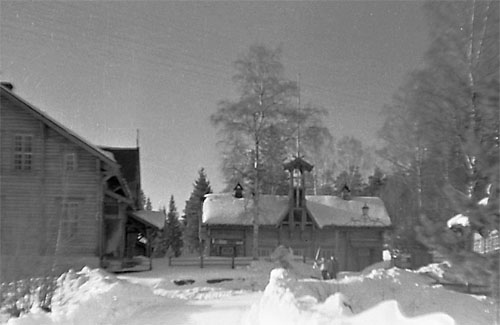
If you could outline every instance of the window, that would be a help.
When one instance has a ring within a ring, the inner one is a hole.
[[[67,171],[75,171],[76,169],[76,154],[74,153],[66,153],[64,156],[64,170]]]
[[[14,142],[14,170],[32,170],[33,142],[33,136],[29,135],[16,135]]]
[[[262,247],[264,248],[259,247],[258,250],[258,255],[263,257],[270,256],[272,251],[272,249],[267,247]]]
[[[79,213],[79,202],[71,201],[70,202],[66,202],[62,204],[61,228],[61,232],[64,238],[68,240],[76,237],[78,231]]]

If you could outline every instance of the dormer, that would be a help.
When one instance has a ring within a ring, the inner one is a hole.
[[[241,184],[239,183],[237,183],[233,190],[233,196],[238,199],[244,198],[243,197],[243,188]]]

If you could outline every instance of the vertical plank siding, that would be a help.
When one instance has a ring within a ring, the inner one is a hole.
[[[12,102],[2,95],[0,103],[0,144],[1,154],[0,169],[1,193],[0,222],[0,252],[2,256],[2,270],[4,270],[3,256],[34,255],[53,255],[56,251],[56,246],[63,202],[74,201],[79,203],[77,232],[75,237],[65,242],[60,242],[62,249],[57,252],[63,255],[76,257],[93,256],[98,255],[99,222],[102,197],[102,186],[99,166],[96,162],[96,157],[54,130],[46,127],[25,109]],[[32,169],[27,171],[14,170],[14,139],[17,134],[33,135],[33,144]],[[76,170],[66,171],[64,167],[64,156],[68,153],[76,154]]]

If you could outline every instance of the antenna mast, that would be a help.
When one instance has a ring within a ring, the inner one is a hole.
[[[300,156],[300,123],[301,103],[301,99],[300,92],[301,94],[300,83],[300,73],[298,73],[297,78],[298,91],[297,102],[298,106],[297,111],[297,135],[296,142],[297,158],[301,157]]]

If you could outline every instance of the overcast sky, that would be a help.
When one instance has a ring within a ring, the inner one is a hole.
[[[137,128],[140,136],[142,185],[147,196],[151,197],[155,209],[168,203],[169,196],[173,194],[181,215],[200,168],[204,167],[215,192],[222,190],[216,132],[208,120],[221,99],[236,99],[237,94],[230,77],[235,73],[231,63],[253,43],[262,43],[271,47],[282,46],[284,67],[288,78],[296,80],[298,73],[301,79],[301,101],[328,109],[330,115],[326,122],[334,136],[353,135],[367,144],[372,143],[382,122],[380,111],[409,72],[420,64],[427,45],[427,27],[420,1],[268,1],[264,2],[162,1],[132,1],[14,2],[2,0],[0,4],[0,79],[12,82],[18,94],[94,144],[110,146],[136,146]]]

